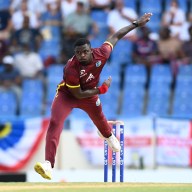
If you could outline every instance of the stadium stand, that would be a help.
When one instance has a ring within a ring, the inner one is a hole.
[[[153,86],[155,87],[149,89],[148,96],[147,114],[153,114],[162,116],[162,115],[164,116],[169,114],[170,100],[170,96],[171,92],[170,88],[165,86],[157,87]]]
[[[52,81],[56,80],[54,81],[58,81],[58,83],[62,80],[63,74],[63,70],[64,66],[59,64],[53,64],[49,66],[46,68],[46,76],[48,80]]]
[[[178,75],[181,76],[192,76],[192,65],[191,64],[189,65],[180,65],[179,68]]]
[[[190,116],[192,109],[190,100],[191,96],[192,72],[192,64],[184,65],[181,64],[175,77],[173,77],[170,63],[162,64],[157,64],[151,67],[149,78],[144,64],[136,64],[132,62],[133,42],[128,40],[123,39],[118,42],[112,53],[108,63],[103,69],[100,84],[111,75],[113,81],[108,93],[100,97],[103,106],[104,112],[108,118],[115,118],[118,114],[119,107],[121,107],[121,114],[126,116],[130,115],[135,116],[154,113],[158,115],[168,115],[171,113],[172,116]],[[55,92],[58,83],[62,80],[64,63],[59,65],[61,57],[60,55],[63,35],[60,27],[52,25],[46,26],[39,24],[38,28],[41,32],[43,40],[40,45],[38,52],[44,62],[50,56],[55,57],[55,63],[45,68],[45,83],[37,79],[33,80],[24,80],[22,86],[22,97],[19,106],[15,97],[12,93],[0,93],[0,116],[25,116],[50,115],[50,108]],[[133,9],[140,15],[146,12],[152,12],[153,16],[147,26],[154,32],[158,35],[161,26],[162,16],[169,6],[171,0],[147,0],[147,4],[145,0],[124,0],[125,6]],[[96,23],[100,31],[97,36],[91,39],[91,43],[92,47],[99,47],[105,40],[108,37],[109,31],[107,24],[107,17],[109,10],[93,9],[89,12],[91,17]],[[181,9],[183,9],[188,16],[192,10],[192,0],[178,0]],[[0,0],[0,10],[9,8],[11,4],[11,0]],[[124,89],[120,91],[120,86],[122,79],[120,75],[123,66],[127,66],[125,70]],[[16,55],[18,50],[14,52],[14,50],[10,48],[12,55]],[[122,105],[119,106],[119,99],[122,99]],[[74,112],[74,114],[83,113],[79,110],[78,112]],[[191,25],[190,19],[188,24]],[[43,14],[43,10],[39,14]],[[122,93],[124,97],[120,97]],[[8,40],[7,44],[10,45]],[[0,69],[2,68],[0,64]]]
[[[8,9],[10,5],[11,1],[12,0],[1,0],[0,3],[0,10]]]
[[[106,25],[107,19],[107,12],[100,10],[95,10],[91,11],[91,17],[99,26]]]
[[[186,73],[183,73],[182,66],[179,71],[180,71],[176,79],[176,85],[174,93],[173,105],[172,114],[173,116],[182,117],[192,117],[192,105],[190,99],[191,101],[192,93],[192,76],[188,75],[190,74],[188,70],[187,71],[187,76]],[[191,67],[187,68],[190,69]]]
[[[22,91],[22,96],[20,104],[20,115],[23,117],[28,117],[41,116],[42,114],[42,109],[44,93],[44,89],[42,81],[38,79],[25,79],[23,82],[22,87],[23,93]]]
[[[150,88],[158,88],[163,86],[164,87],[169,87],[169,89],[173,80],[173,78],[170,65],[164,64],[157,64],[151,67],[150,82]]]
[[[39,53],[42,59],[45,60],[47,57],[52,56],[56,58],[58,58],[60,53],[60,49],[61,49],[59,42],[56,40],[51,40],[49,41],[43,41],[39,50]]]
[[[101,39],[93,38],[93,40],[92,38],[90,42],[92,47],[95,48],[96,48],[102,45],[103,41],[104,43],[103,39]]]
[[[144,105],[144,100],[146,92],[145,87],[140,85],[134,84],[127,84],[124,90],[124,96],[123,94],[124,101],[122,106],[121,115],[123,117],[139,116],[143,115]]]
[[[105,94],[100,96],[100,98],[104,114],[106,115],[107,119],[116,119],[118,115],[118,110],[119,102],[118,104],[119,98],[119,93],[120,95],[119,88],[119,81],[114,81],[113,79],[113,83],[112,83],[110,88],[108,92],[109,92],[109,94]]]
[[[129,7],[135,9],[133,10],[137,10],[137,0],[124,0],[124,3],[126,7]]]
[[[46,103],[49,104],[51,103],[54,97],[56,91],[57,85],[61,82],[63,75],[63,65],[62,65],[54,64],[56,65],[52,65],[48,67],[47,66],[46,73],[47,80],[46,85],[46,92],[47,90],[46,97]]]
[[[0,115],[1,119],[11,119],[15,117],[16,117],[17,113],[18,105],[17,106],[17,101],[16,97],[14,93],[10,91],[5,92],[5,91],[1,92],[0,93]]]
[[[149,114],[164,115],[168,115],[170,111],[170,103],[171,91],[171,87],[173,79],[170,66],[165,64],[156,64],[151,68],[150,81],[148,91],[148,99],[146,113]]]
[[[157,1],[152,0],[148,0],[147,3],[144,1],[140,0],[140,14],[147,13],[145,12],[150,12],[156,14],[161,14],[162,12],[162,0],[155,0]]]
[[[136,86],[138,85],[145,86],[145,85],[147,81],[147,73],[145,65],[141,64],[131,64],[133,65],[128,65],[126,69],[125,86],[127,86],[127,84],[130,84],[134,86],[134,85]]]
[[[45,103],[45,116],[49,116],[51,111],[50,112],[52,102],[54,98],[56,91],[57,85],[62,81],[63,77],[63,68],[64,66],[60,64],[54,64],[47,67],[45,72],[46,74],[46,85],[45,90],[46,88]]]
[[[132,45],[132,42],[131,42],[127,40],[123,40],[123,39],[119,41],[113,51],[111,55],[111,61],[110,61],[114,67],[116,66],[120,66],[116,63],[123,64],[127,64],[131,62]]]
[[[118,70],[114,70],[110,65],[111,64],[106,64],[106,65],[103,69],[102,74],[101,72],[100,83],[101,85],[110,75],[112,78],[112,83],[108,91],[109,93],[110,94],[105,94],[100,96],[100,98],[103,109],[104,112],[109,119],[113,119],[117,117],[118,115],[119,100],[120,94],[120,70],[117,69],[121,69],[119,68],[116,69]]]
[[[125,82],[123,96],[123,102],[122,107],[121,116],[138,116],[143,114],[144,101],[145,95],[145,88],[147,80],[147,75],[146,68],[144,65],[140,64],[133,64],[127,66],[126,71]]]

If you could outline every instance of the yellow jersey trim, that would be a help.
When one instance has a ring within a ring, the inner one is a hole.
[[[58,92],[61,87],[65,85],[65,82],[62,83],[57,86],[55,98],[56,97],[58,96]]]
[[[65,85],[68,86],[70,88],[76,88],[80,87],[80,84],[75,86],[72,86],[68,84]]]
[[[103,43],[106,43],[110,45],[113,51],[113,46],[110,42],[106,41]]]

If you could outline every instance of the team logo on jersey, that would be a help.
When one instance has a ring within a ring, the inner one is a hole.
[[[87,82],[95,78],[91,72],[89,75],[89,76],[86,81]]]
[[[99,106],[100,104],[101,103],[99,97],[96,102],[96,106]]]
[[[96,63],[96,67],[98,67],[103,63],[101,61],[97,61]]]
[[[81,70],[80,73],[80,78],[81,78],[86,75],[88,74],[84,72],[86,71],[85,70]]]

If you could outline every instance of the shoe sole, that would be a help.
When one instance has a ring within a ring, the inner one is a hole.
[[[44,178],[50,180],[51,180],[51,176],[46,174],[46,173],[42,167],[40,163],[38,163],[34,166],[34,170]]]

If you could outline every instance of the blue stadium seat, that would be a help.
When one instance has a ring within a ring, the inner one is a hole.
[[[62,38],[60,38],[61,36],[61,28],[57,26],[48,26],[51,27],[51,31],[53,40],[58,41]]]
[[[147,110],[147,114],[167,115],[169,114],[170,101],[171,91],[170,87],[166,86],[157,87],[153,86],[155,87],[150,87],[148,93],[148,101]]]
[[[34,117],[38,117],[42,115],[42,102],[39,102],[39,103],[32,101],[34,102],[29,101],[31,102],[22,102],[21,106],[20,107],[20,116],[26,118]]]
[[[122,114],[120,115],[128,117],[129,116],[139,116],[143,114],[144,101],[145,93],[145,87],[147,80],[147,73],[145,65],[141,64],[134,64],[127,66],[127,67],[125,71],[125,78],[124,93],[122,109]]]
[[[180,65],[179,68],[178,75],[183,76],[192,76],[192,65],[191,64],[189,65]]]
[[[172,113],[173,116],[186,117],[191,116],[192,118],[192,106],[191,102],[192,94],[192,76],[188,75],[183,75],[183,74],[179,72],[180,73],[177,77],[176,80],[176,84],[174,94],[173,106]]]
[[[97,39],[103,42],[108,38],[109,30],[109,28],[105,25],[101,26],[98,26],[99,30],[99,32],[96,37]],[[102,42],[100,45],[101,47]]]
[[[145,87],[143,86],[135,86],[130,84],[126,84],[124,91],[123,101],[121,115],[122,116],[126,117],[131,116],[139,116],[143,114],[144,101],[145,95]]]
[[[53,80],[58,81],[58,84],[61,80],[62,82],[63,76],[63,72],[64,66],[62,65],[57,64],[53,64],[49,66],[48,66],[46,70],[46,74],[48,81]]]
[[[46,102],[47,104],[51,104],[56,92],[57,86],[62,80],[63,78],[63,71],[64,67],[65,66],[56,64],[54,65],[49,66],[46,70],[47,79],[46,88]]]
[[[172,80],[172,78],[171,69],[169,65],[163,64],[157,64],[152,66],[151,76],[164,76],[168,78],[168,80]]]
[[[192,116],[192,106],[191,102],[188,102],[184,103],[180,101],[175,101],[173,106],[173,110],[172,115],[174,117],[186,118],[190,118],[191,120]]]
[[[11,0],[0,0],[0,10],[9,9],[10,8]]]
[[[179,102],[180,100],[181,103],[190,102],[190,100],[192,97],[192,89],[187,89],[189,90],[185,89],[187,90],[182,89],[184,90],[177,90],[176,88],[174,96],[174,101]]]
[[[43,100],[44,96],[44,90],[43,83],[41,80],[37,79],[26,79],[23,81],[22,88],[22,95],[20,105],[20,116],[23,117],[32,117],[41,115],[42,111]]]
[[[150,100],[155,100],[153,101],[158,102],[158,100],[165,99],[169,99],[170,97],[171,90],[170,88],[165,86],[166,87],[161,87],[161,89],[153,87],[154,88],[149,88],[149,94]]]
[[[47,38],[44,38],[44,41],[57,41],[57,42],[61,40],[61,28],[57,26],[42,26],[41,28],[41,32],[43,35],[44,31],[45,31],[50,34],[49,38],[45,39]]]
[[[90,40],[91,46],[93,48],[97,48],[101,46],[104,42],[104,41],[105,40],[101,39],[94,38]]]
[[[100,76],[100,81],[101,83],[105,80],[110,76],[112,77],[112,85],[113,83],[113,82],[117,82],[118,81],[119,83],[120,79],[119,81],[120,73],[118,64],[115,64],[118,66],[112,66],[112,64],[106,63],[102,70],[102,72]]]
[[[145,12],[150,12],[154,14],[161,14],[162,10],[162,0],[147,0],[147,2],[142,0],[140,0],[140,14],[147,13]]]
[[[38,79],[24,79],[22,85],[22,98],[33,99],[42,99],[44,95],[44,88],[42,80]]]
[[[114,48],[114,49],[111,55],[111,61],[112,63],[116,63],[116,65],[121,64],[129,63],[131,62],[132,46],[133,46],[132,42],[125,40],[123,40],[123,39],[119,41]]]
[[[52,103],[45,105],[45,107],[44,116],[49,117],[50,117],[51,113],[51,107]]]
[[[141,64],[135,64],[127,66],[126,70],[125,71],[125,87],[127,83],[128,84],[133,84],[137,85],[141,84],[143,86],[146,84],[147,80],[147,74],[145,65]]]
[[[150,101],[148,104],[147,109],[147,114],[150,115],[154,115],[165,116],[169,115],[169,104],[168,100],[162,100],[158,102],[152,101],[154,102]]]
[[[134,9],[136,12],[137,6],[137,0],[124,0],[124,4],[126,7]]]
[[[37,97],[36,95],[31,92],[30,94],[30,92],[25,95],[25,93],[23,93],[20,105],[20,116],[23,117],[34,117],[41,116],[42,114],[42,108],[43,104],[42,99],[41,97]]]
[[[117,95],[111,95],[108,94],[100,96],[100,98],[102,105],[103,112],[107,119],[117,119],[118,115],[117,113],[118,107],[118,99]]]
[[[170,83],[166,81],[164,77],[157,77],[155,81],[150,81],[149,88],[152,89],[156,89],[154,90],[161,89],[159,90],[166,88],[167,89],[171,89],[171,84]]]
[[[101,26],[106,25],[107,21],[107,17],[108,13],[104,11],[100,10],[95,10],[91,11],[91,18],[96,22],[98,26]]]
[[[43,84],[42,80],[38,79],[23,79],[22,85],[22,89],[25,90],[30,90],[28,91],[33,90],[38,90],[36,89],[40,90],[43,90]]]
[[[155,32],[158,33],[161,25],[161,14],[157,13],[153,13],[153,15],[150,20],[150,22],[149,22],[145,25],[149,28],[151,32]]]
[[[100,96],[100,98],[104,114],[105,114],[108,119],[112,119],[117,117],[118,116],[117,112],[118,108],[118,101],[120,92],[119,87],[119,81],[113,81],[107,93],[108,94],[104,94]]]
[[[36,100],[37,101],[42,102],[44,95],[44,91],[43,90],[39,90],[33,91],[35,90],[31,91],[23,90],[22,95],[22,100],[27,100],[29,102]]]
[[[46,102],[47,104],[51,104],[53,100],[56,93],[56,91],[58,83],[53,81],[51,83],[51,81],[47,83],[47,87],[46,98]]]
[[[43,60],[45,60],[47,57],[52,56],[57,58],[58,57],[60,53],[61,47],[59,43],[59,41],[51,40],[53,41],[43,41],[40,47],[38,52]]]
[[[110,75],[112,78],[112,82],[110,87],[107,93],[108,94],[101,95],[100,98],[102,105],[104,114],[105,114],[108,119],[112,119],[117,117],[118,102],[120,91],[120,80],[119,71],[114,69],[112,66],[106,64],[103,69],[101,74],[100,79],[99,85],[101,85]]]
[[[161,64],[155,64],[151,69],[150,82],[148,94],[148,101],[147,108],[146,110],[147,114],[166,115],[170,114],[169,113],[170,104],[171,84],[173,79],[170,66],[169,65]]]
[[[18,105],[17,107],[17,100],[16,96],[13,92],[9,91],[5,92],[4,91],[2,92],[1,90],[0,95],[0,116],[1,118],[6,117],[13,118],[11,117],[16,117],[17,109]]]
[[[188,2],[187,4],[188,0],[178,0],[179,6],[182,10],[186,12],[188,9]],[[166,8],[164,9],[168,10],[169,9],[171,0],[165,0],[165,6]]]
[[[177,90],[181,91],[184,90],[188,90],[192,89],[192,76],[187,76],[177,75],[176,82],[176,87],[175,85],[176,89]]]
[[[159,88],[163,86],[171,87],[170,86],[173,80],[173,78],[170,66],[168,65],[161,64],[157,64],[157,65],[152,66],[151,70],[150,79],[150,85],[151,89],[153,87]]]
[[[107,25],[107,19],[108,13],[104,11],[100,10],[92,10],[91,13],[91,18],[96,22],[99,29],[99,33],[98,33],[96,38],[99,40],[104,42],[106,39],[109,33],[109,29]],[[101,45],[100,43],[99,47]]]

